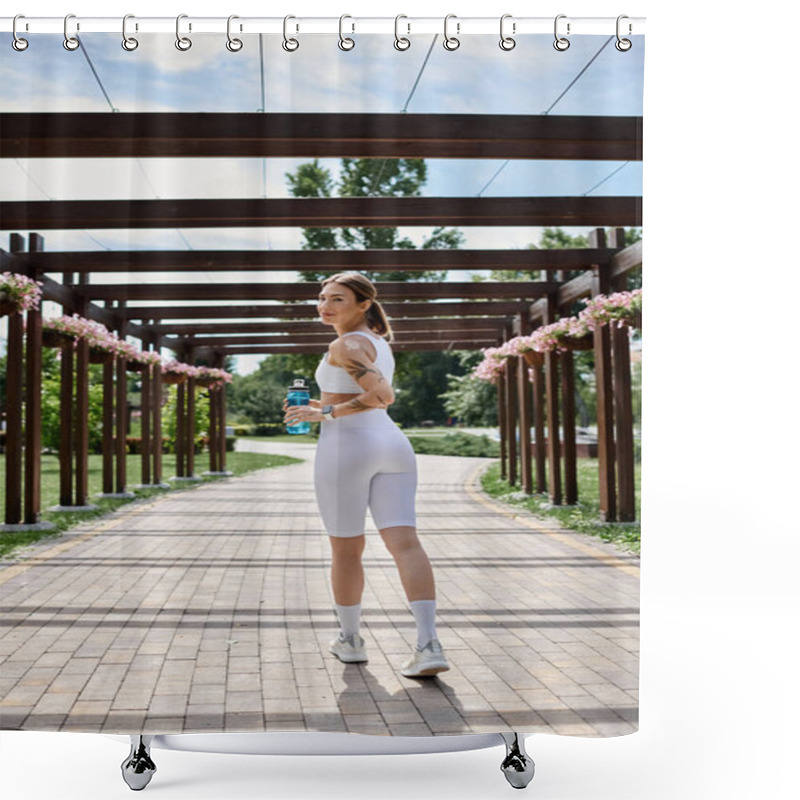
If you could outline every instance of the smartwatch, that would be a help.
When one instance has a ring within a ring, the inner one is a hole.
[[[324,420],[330,421],[334,419],[333,412],[333,405],[326,405],[321,408],[322,415]]]

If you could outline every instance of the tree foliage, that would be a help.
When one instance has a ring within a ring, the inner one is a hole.
[[[497,387],[485,381],[472,377],[470,372],[482,360],[482,352],[463,351],[458,354],[461,369],[459,374],[447,374],[447,389],[442,394],[446,411],[460,423],[468,426],[491,427],[498,425],[497,408]]]
[[[286,174],[290,194],[295,197],[323,198],[330,197],[418,197],[427,179],[427,166],[424,159],[394,159],[342,158],[338,182],[334,180],[330,170],[320,164],[319,159],[302,165],[293,173]],[[303,228],[303,250],[416,249],[416,245],[396,227],[346,227],[342,228]],[[374,281],[444,280],[447,271],[432,270],[419,272],[397,271],[379,272],[366,270],[362,273]],[[422,249],[455,249],[463,243],[463,236],[459,230],[439,227],[423,240]],[[329,273],[318,271],[302,271],[301,276],[304,281],[322,281]]]

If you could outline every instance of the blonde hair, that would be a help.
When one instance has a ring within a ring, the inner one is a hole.
[[[377,299],[377,288],[371,280],[357,272],[347,272],[336,274],[327,278],[321,282],[322,287],[335,283],[345,285],[353,291],[359,303],[369,299],[371,303],[365,314],[365,320],[370,329],[374,332],[389,339],[390,342],[394,340],[394,335],[386,314]]]

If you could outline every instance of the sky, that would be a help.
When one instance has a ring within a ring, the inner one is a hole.
[[[245,36],[242,51],[230,54],[224,47],[224,36],[195,35],[191,50],[178,52],[173,34],[140,34],[140,47],[131,53],[121,49],[119,34],[82,35],[82,48],[71,53],[62,48],[62,35],[38,34],[24,53],[13,51],[10,34],[0,36],[0,109],[4,112],[70,111],[175,112],[378,112],[585,115],[642,115],[644,36],[635,37],[636,46],[622,54],[602,35],[573,36],[569,50],[557,53],[550,35],[527,35],[510,53],[499,50],[497,36],[469,36],[454,53],[443,49],[441,35],[431,49],[432,36],[418,36],[406,52],[395,51],[390,35],[356,35],[356,45],[349,53],[339,50],[336,35],[306,35],[295,53],[284,52],[279,35]],[[83,158],[79,159],[0,159],[0,200],[142,199],[287,197],[286,174],[310,159],[234,159]],[[424,197],[642,195],[642,162],[429,159]],[[46,250],[225,249],[299,249],[302,242],[299,229],[191,229],[46,231]],[[539,239],[541,228],[464,227],[465,248],[523,248]],[[148,282],[196,281],[199,277],[157,272],[143,277]],[[199,276],[204,282],[253,280],[253,273],[230,273],[225,277],[206,273]],[[263,356],[239,357],[236,372],[251,372]],[[405,228],[401,232],[420,244],[431,229]],[[296,272],[270,273],[269,280],[296,280]],[[103,283],[128,282],[128,274],[102,276]],[[336,177],[339,159],[320,159]],[[469,274],[452,271],[449,280],[468,280]],[[45,315],[58,314],[60,307],[46,303]],[[8,247],[8,231],[0,231],[0,246]]]

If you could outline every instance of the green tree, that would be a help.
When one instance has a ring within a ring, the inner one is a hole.
[[[497,408],[497,388],[492,383],[472,377],[471,371],[482,359],[482,353],[473,351],[461,351],[458,355],[460,367],[464,370],[461,374],[447,374],[448,388],[442,394],[445,409],[449,415],[467,426],[492,427],[498,425]]]
[[[331,171],[316,160],[302,165],[293,173],[286,174],[290,194],[295,197],[321,198],[332,197],[418,197],[427,179],[427,167],[424,159],[394,159],[346,158],[341,160],[341,168],[338,183],[334,181]],[[303,228],[303,250],[321,250],[416,249],[413,241],[402,235],[397,227],[347,227],[343,228]],[[386,272],[366,271],[362,272],[373,281],[444,280],[447,271],[432,270],[415,272],[397,270]],[[458,230],[439,227],[423,240],[422,249],[455,249],[463,244],[463,234]],[[318,271],[302,271],[301,279],[313,282],[323,280],[329,273]]]

